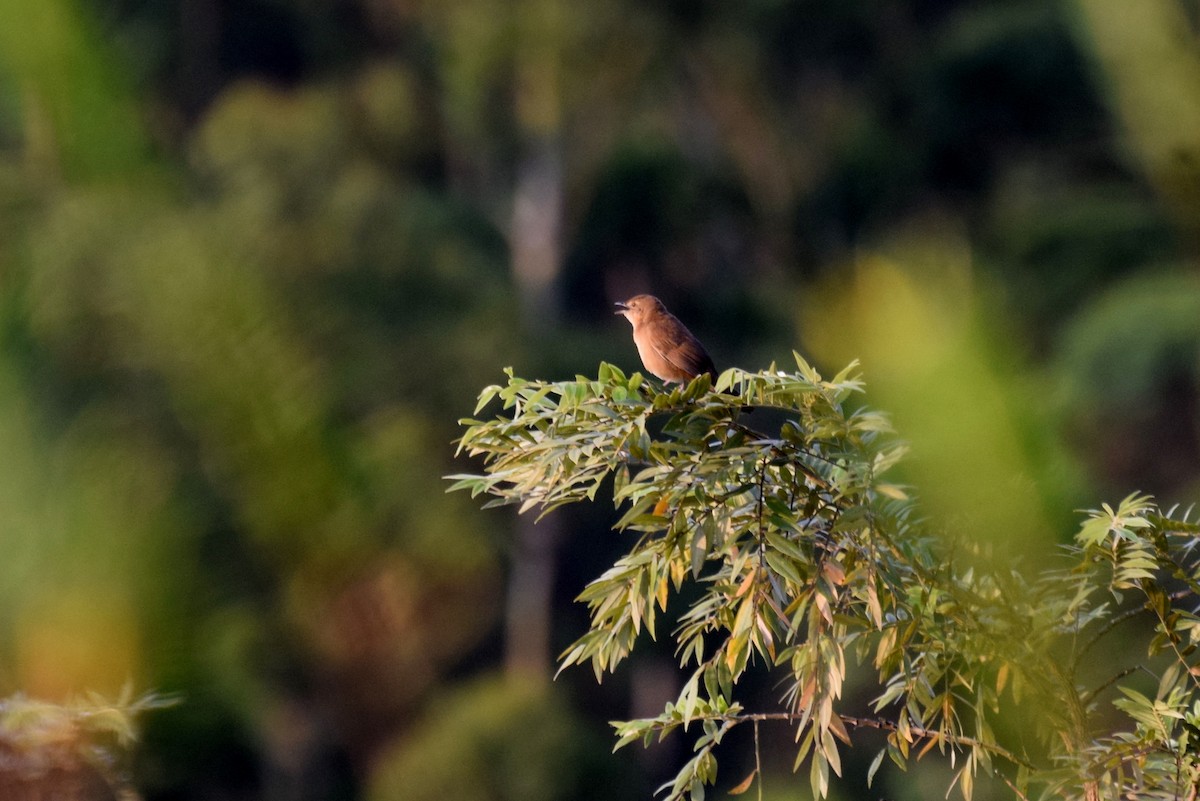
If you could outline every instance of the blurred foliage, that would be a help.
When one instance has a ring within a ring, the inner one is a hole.
[[[1061,333],[1056,366],[1061,383],[1057,400],[1069,435],[1077,442],[1093,442],[1093,457],[1107,461],[1107,485],[1130,484],[1169,486],[1178,482],[1185,491],[1193,493],[1200,487],[1192,470],[1194,452],[1200,451],[1200,415],[1195,414],[1194,388],[1200,384],[1200,283],[1194,270],[1162,269],[1144,272],[1112,286],[1069,323]],[[1131,452],[1127,443],[1136,439],[1149,446]]]
[[[1131,488],[1184,499],[1200,484],[1200,352],[1192,330],[1200,305],[1194,286],[1194,9],[1182,0],[1154,0],[1136,17],[1108,0],[949,0],[678,2],[511,0],[392,2],[0,0],[0,162],[0,672],[0,691],[53,700],[135,684],[181,695],[182,705],[151,717],[135,773],[146,798],[329,799],[388,792],[422,742],[498,742],[517,698],[556,717],[559,734],[460,778],[450,757],[431,774],[493,796],[509,786],[502,765],[542,763],[545,797],[645,797],[681,756],[666,749],[643,764],[612,757],[589,731],[628,708],[660,705],[651,679],[568,686],[557,696],[496,680],[521,525],[442,493],[455,420],[507,364],[523,375],[569,375],[636,359],[627,330],[610,322],[611,302],[644,290],[658,293],[707,343],[720,366],[760,367],[798,347],[821,365],[861,358],[878,399],[913,446],[902,477],[920,485],[930,515],[975,524],[1002,550],[1068,540],[1067,510]],[[574,586],[621,555],[600,510],[565,513],[547,542],[555,648],[572,640]],[[516,261],[531,241],[553,255],[547,299],[527,297]],[[489,735],[470,741],[471,705],[496,708]],[[516,211],[532,173],[543,201],[531,222]],[[670,654],[632,658],[631,672],[653,674]],[[585,778],[597,759],[622,774],[597,783]],[[550,241],[538,241],[545,210],[562,215]],[[436,732],[431,709],[459,710]]]
[[[172,704],[150,695],[134,700],[126,688],[116,700],[111,702],[93,692],[60,705],[40,702],[16,694],[0,701],[0,792],[11,801],[35,801],[46,797],[68,801],[135,801],[139,797],[130,785],[128,773],[128,751],[138,737],[139,715]]]
[[[1131,25],[1115,4],[1101,0],[1073,0],[1082,33],[1087,37],[1128,139],[1129,151],[1139,159],[1175,213],[1176,222],[1185,233],[1194,238],[1200,213],[1200,133],[1200,60],[1194,46],[1193,5],[1172,0],[1148,0],[1136,25]],[[1144,58],[1145,53],[1154,53],[1154,58]]]
[[[892,247],[894,261],[881,254],[857,264],[848,289],[829,287],[815,297],[808,320],[815,349],[839,356],[858,355],[873,366],[879,403],[894,416],[897,427],[913,439],[915,453],[905,477],[922,490],[923,506],[945,525],[965,528],[1015,555],[1053,540],[1048,515],[1068,509],[1072,487],[1062,479],[1067,457],[1058,448],[1047,419],[1037,413],[1037,391],[1020,385],[1001,325],[988,311],[988,294],[972,282],[966,248],[955,247],[950,231],[936,238],[920,227]]]
[[[1191,377],[1199,367],[1195,359],[1200,343],[1200,321],[1193,312],[1200,307],[1200,280],[1193,271],[1172,271],[1143,275],[1113,286],[1084,313],[1077,316],[1063,333],[1062,366],[1065,383],[1077,395],[1096,395],[1094,403],[1097,412],[1131,412],[1142,404],[1145,397],[1155,394],[1155,382]],[[1157,319],[1153,327],[1142,324],[1149,316]],[[1072,398],[1073,403],[1082,405],[1078,398]]]
[[[604,798],[612,788],[611,781],[587,754],[570,711],[559,695],[539,683],[514,683],[491,680],[467,686],[432,703],[423,719],[415,724],[411,737],[380,757],[381,762],[366,796],[374,801],[405,799],[417,801],[452,798],[468,801],[546,801],[557,798]]]

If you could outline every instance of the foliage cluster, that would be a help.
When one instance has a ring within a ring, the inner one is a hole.
[[[482,391],[476,415],[498,398],[505,410],[491,420],[466,419],[460,449],[483,459],[485,473],[457,475],[452,488],[492,496],[487,505],[519,504],[521,511],[592,500],[608,483],[621,514],[614,527],[634,536],[627,552],[578,596],[590,608],[591,628],[561,655],[562,667],[589,662],[599,679],[629,656],[642,632],[658,637],[667,612],[684,677],[680,694],[658,716],[615,723],[617,746],[660,739],[676,729],[692,735],[693,756],[664,788],[668,799],[701,799],[717,778],[717,748],[734,727],[772,723],[780,720],[795,730],[795,770],[807,763],[813,795],[824,797],[858,729],[882,729],[887,740],[869,769],[869,781],[886,758],[901,768],[934,750],[946,757],[963,798],[971,799],[978,775],[996,776],[1018,798],[1191,798],[1200,786],[1200,671],[1195,654],[1200,638],[1200,557],[1195,548],[1200,525],[1160,512],[1148,497],[1136,495],[1089,513],[1072,543],[1036,567],[993,556],[967,533],[945,534],[916,519],[914,502],[885,475],[904,453],[883,416],[863,406],[853,365],[828,381],[797,355],[796,372],[726,370],[711,388],[707,377],[665,391],[603,363],[596,378],[546,383],[517,377]],[[1112,675],[1092,675],[1092,657],[1126,621],[1151,621],[1137,654]],[[782,680],[778,708],[749,708],[740,691],[749,672],[764,672]],[[851,672],[873,683],[876,695],[866,709],[853,708],[843,696]],[[751,428],[748,407],[783,421],[769,434]],[[762,768],[733,790],[745,791]]]
[[[0,700],[0,795],[13,801],[48,798],[95,799],[136,799],[126,774],[128,749],[138,740],[139,716],[148,711],[171,703],[152,695],[135,698],[127,687],[117,699],[109,700],[93,692],[63,704],[51,704],[16,695]]]

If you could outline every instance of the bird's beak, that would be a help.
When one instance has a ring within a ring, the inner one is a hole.
[[[614,312],[614,314],[619,315],[625,315],[629,308],[625,302],[616,302],[614,305],[618,307],[618,311]]]

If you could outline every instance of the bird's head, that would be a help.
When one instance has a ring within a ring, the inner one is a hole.
[[[619,308],[615,314],[623,315],[635,326],[653,314],[665,312],[665,307],[656,297],[642,293],[625,301],[614,304]]]

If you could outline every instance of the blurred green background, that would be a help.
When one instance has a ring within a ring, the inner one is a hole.
[[[182,699],[151,716],[131,774],[143,798],[228,801],[645,799],[686,757],[679,743],[613,754],[608,720],[655,713],[679,688],[669,644],[655,644],[598,687],[588,670],[551,678],[553,656],[583,631],[587,617],[571,599],[623,549],[608,506],[559,512],[538,525],[443,493],[461,418],[505,366],[544,379],[594,373],[599,360],[638,367],[627,324],[610,314],[612,302],[646,290],[659,295],[705,342],[719,365],[761,370],[797,348],[828,371],[861,357],[873,405],[889,411],[914,449],[905,473],[938,525],[971,531],[1015,552],[1071,536],[1078,507],[1143,489],[1166,505],[1200,498],[1200,7],[1192,0],[339,0],[0,0],[0,608],[0,692],[63,700],[88,689],[114,694],[126,681]],[[882,772],[869,796],[860,779],[878,744],[864,733],[836,797],[916,799],[933,792],[920,776]],[[791,734],[780,728],[769,748],[768,798],[804,798],[806,781],[789,777]],[[733,743],[719,791],[749,772],[745,743]]]

